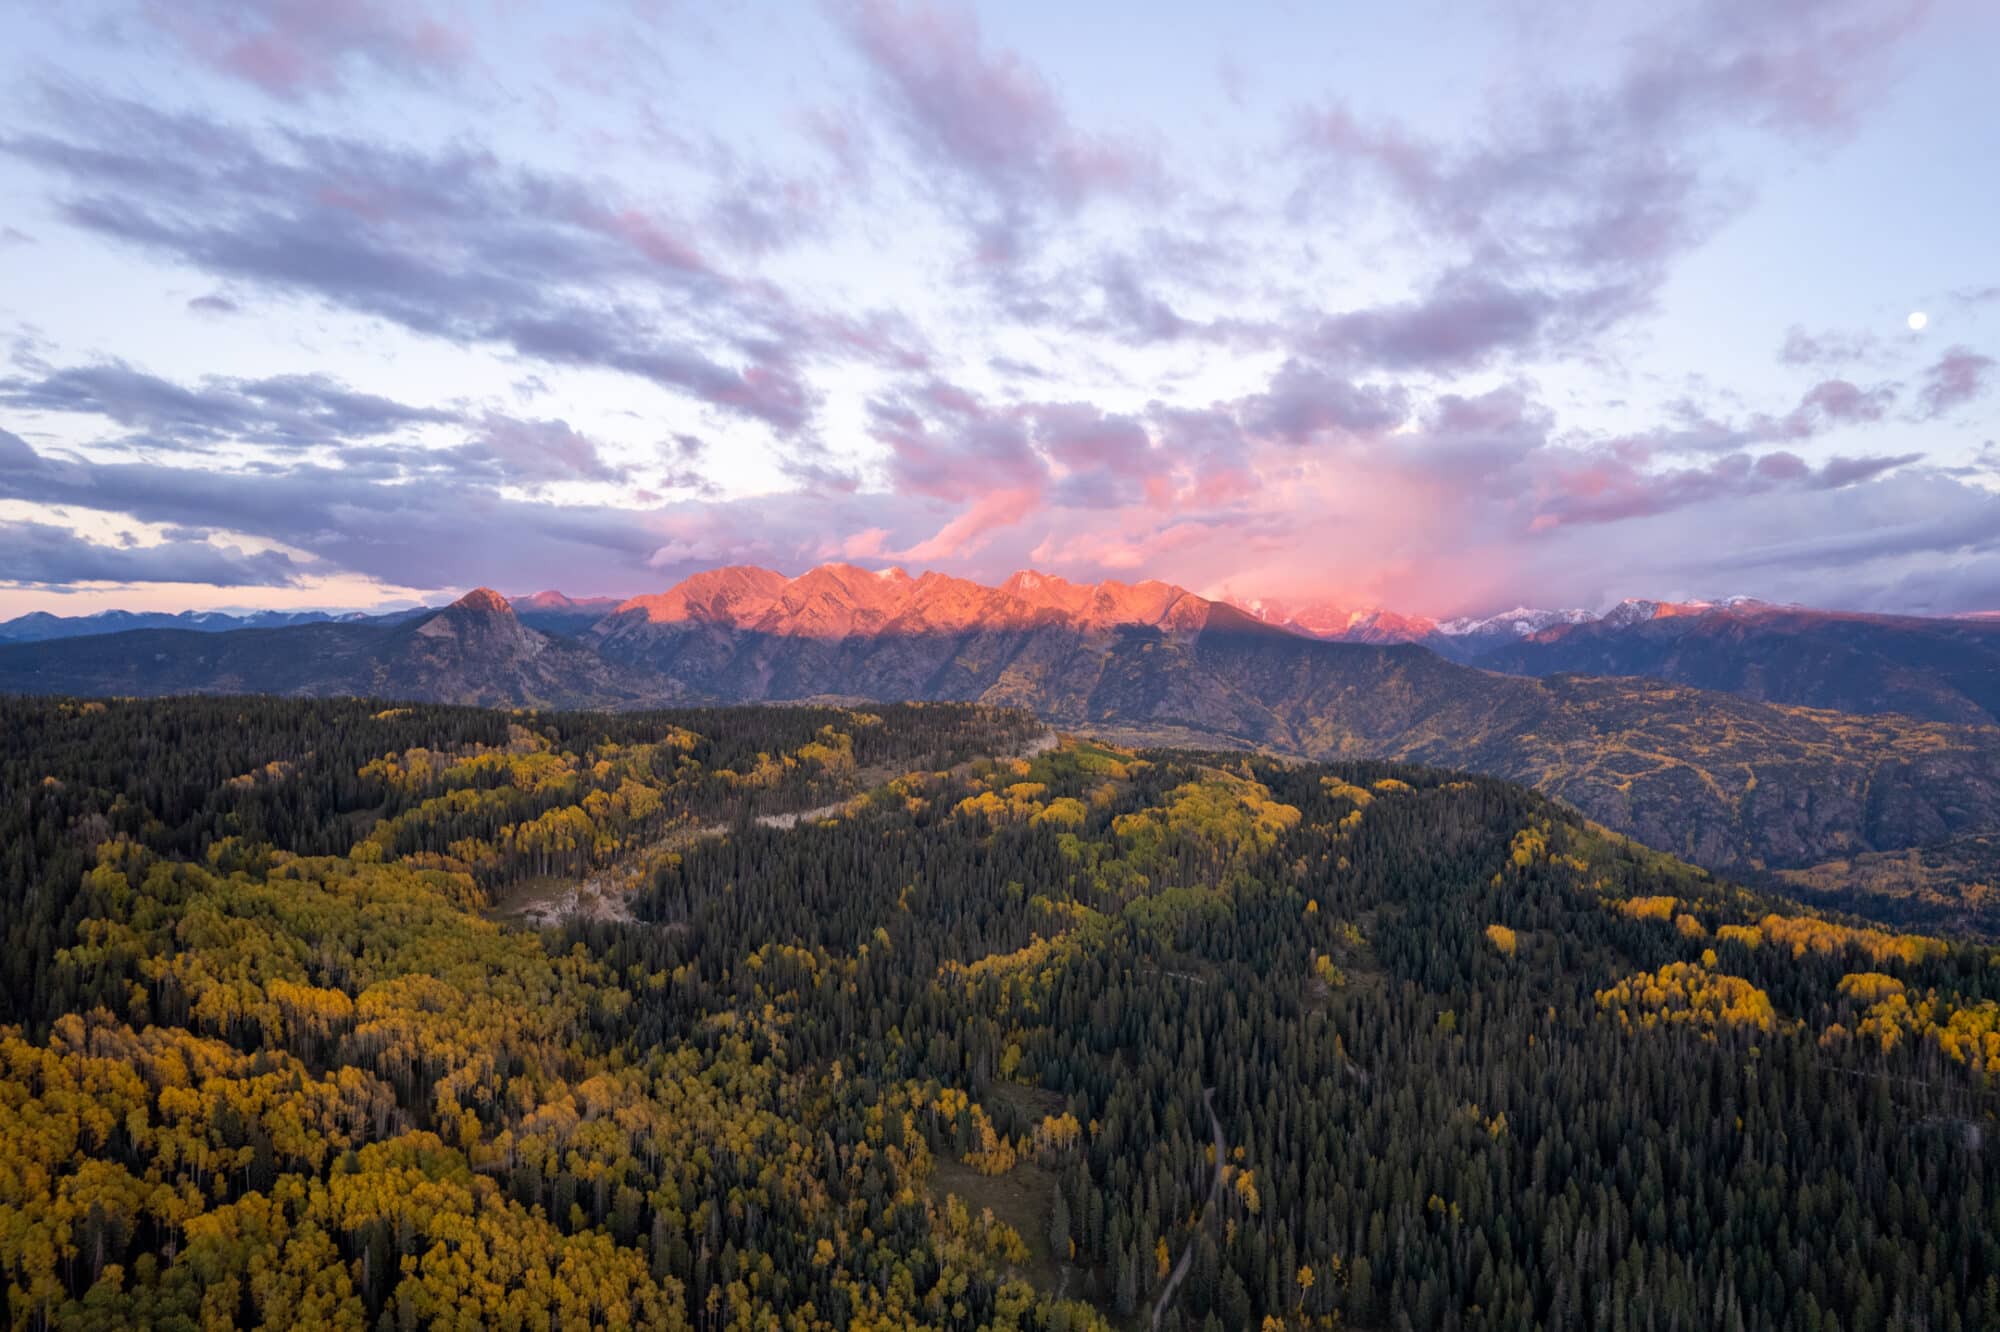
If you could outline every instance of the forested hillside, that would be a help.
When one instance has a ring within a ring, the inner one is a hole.
[[[578,714],[243,699],[136,701],[0,700],[6,999],[0,1032],[0,1313],[14,1326],[1026,1328],[1975,1328],[2000,1321],[2000,1158],[1989,1148],[2000,1053],[2000,956],[1985,947],[1853,926],[1748,892],[1594,828],[1543,797],[1499,781],[1378,763],[1325,765],[1047,741],[1029,715],[951,705]],[[496,901],[635,860],[651,868],[622,919],[534,932],[495,921]]]
[[[2000,835],[1972,835],[1921,848],[1859,855],[1801,869],[1779,871],[1772,878],[1780,891],[1811,903],[1858,913],[1905,928],[1942,930],[2000,940]]]

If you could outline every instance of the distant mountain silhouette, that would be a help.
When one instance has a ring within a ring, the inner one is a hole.
[[[573,637],[587,630],[621,603],[616,597],[571,598],[558,591],[547,590],[509,599],[516,614],[524,624],[551,634]]]
[[[266,611],[237,614],[216,611],[148,612],[109,610],[85,615],[59,616],[38,610],[0,623],[0,642],[29,642],[60,638],[81,637],[145,629],[180,629],[201,632],[224,632],[237,629],[287,627],[293,625],[373,618],[365,615],[336,615],[322,611]],[[402,618],[410,612],[392,612],[389,618]]]
[[[588,706],[627,704],[667,695],[660,682],[631,680],[592,651],[522,624],[503,597],[481,588],[445,608],[405,619],[374,619],[209,633],[174,629],[145,629],[96,637],[57,639],[0,647],[0,689],[20,692],[125,695],[247,692],[313,696],[356,695],[495,705]]]

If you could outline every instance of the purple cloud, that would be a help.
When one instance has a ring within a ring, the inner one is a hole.
[[[1881,351],[1881,341],[1872,334],[1830,331],[1814,334],[1794,324],[1789,330],[1779,352],[1779,360],[1785,364],[1797,366],[1832,366],[1874,359]]]
[[[36,377],[0,378],[0,405],[26,410],[98,415],[131,430],[149,432],[176,443],[204,447],[228,439],[288,448],[376,437],[415,426],[460,421],[456,412],[410,406],[373,394],[356,391],[325,375],[285,375],[253,380],[211,377],[198,388],[184,387],[114,360],[93,365],[54,369]]]
[[[568,506],[508,498],[476,467],[461,474],[446,466],[411,483],[403,470],[309,464],[234,470],[139,461],[92,463],[48,458],[0,440],[0,497],[126,515],[140,522],[243,533],[314,554],[327,572],[353,572],[400,585],[440,587],[495,581],[524,585],[567,570],[600,584],[621,570],[630,579],[658,544],[645,512],[593,505]]]
[[[1807,391],[1794,411],[1778,423],[1762,423],[1754,433],[1767,438],[1805,439],[1833,426],[1877,422],[1883,419],[1896,400],[1897,390],[1893,385],[1880,385],[1865,391],[1847,380],[1825,380]]]
[[[1039,493],[1047,479],[1047,465],[1034,448],[1025,422],[1014,411],[992,410],[968,392],[934,380],[911,393],[890,400],[878,399],[869,404],[871,434],[889,449],[889,474],[894,490],[963,504],[993,489]]]
[[[1147,153],[1077,129],[1045,79],[1016,54],[986,49],[976,20],[969,12],[943,9],[924,0],[840,0],[833,12],[872,73],[896,131],[917,161],[941,171],[958,192],[953,203],[977,232],[978,257],[983,263],[1007,266],[1023,256],[1036,218],[1047,211],[1070,212],[1094,196],[1129,192],[1150,185],[1158,169]]]
[[[147,0],[140,12],[194,59],[226,75],[248,82],[275,97],[289,99],[338,90],[356,68],[366,67],[404,79],[426,81],[456,69],[469,55],[466,36],[445,24],[424,16],[418,4],[360,0]]]
[[[1836,455],[1828,460],[1813,477],[1814,484],[1822,488],[1833,489],[1849,486],[1872,479],[1888,471],[1918,461],[1924,456],[1920,453],[1907,453],[1902,455],[1850,457]]]
[[[1310,344],[1322,354],[1359,368],[1377,367],[1400,370],[1442,370],[1478,368],[1500,352],[1528,350],[1547,337],[1599,325],[1621,305],[1622,297],[1613,292],[1599,291],[1560,295],[1526,286],[1510,286],[1466,273],[1450,274],[1416,300],[1346,313],[1325,319],[1307,335]]]
[[[1736,452],[1698,466],[1646,472],[1603,452],[1585,454],[1567,462],[1553,461],[1538,482],[1533,530],[1544,531],[1557,527],[1618,522],[1761,493],[1780,487],[1832,490],[1857,485],[1922,458],[1916,453],[1888,456],[1834,457],[1817,470],[1791,452],[1780,451],[1758,457]]]
[[[1919,400],[1919,419],[1934,420],[1982,396],[1989,386],[1995,360],[1963,346],[1955,346],[1947,351],[1928,369]]]
[[[470,457],[491,461],[507,480],[521,484],[576,480],[609,481],[628,479],[630,469],[607,464],[595,443],[560,420],[524,420],[489,413],[481,422],[473,440],[463,448]]]
[[[1609,87],[1581,94],[1544,92],[1495,112],[1488,135],[1460,148],[1432,142],[1393,125],[1367,123],[1337,102],[1302,113],[1295,132],[1312,168],[1300,196],[1307,207],[1354,198],[1364,175],[1428,232],[1457,246],[1456,271],[1413,302],[1327,320],[1321,340],[1371,364],[1412,368],[1461,368],[1593,331],[1647,306],[1675,258],[1709,235],[1741,202],[1710,167],[1709,140],[1747,126],[1788,136],[1824,140],[1850,128],[1856,106],[1878,86],[1886,55],[1924,16],[1922,0],[1892,5],[1788,0],[1767,6],[1712,3],[1632,45],[1633,56]]]
[[[1311,365],[1289,360],[1276,372],[1267,391],[1241,404],[1241,421],[1245,430],[1300,445],[1330,434],[1342,436],[1373,436],[1393,428],[1408,416],[1408,399],[1402,389],[1360,385]]]
[[[768,285],[735,281],[714,270],[673,221],[621,201],[580,179],[509,169],[487,154],[460,147],[429,155],[348,139],[285,133],[268,140],[210,120],[162,115],[134,102],[65,98],[70,133],[0,137],[0,149],[68,178],[75,188],[63,211],[79,227],[178,260],[219,277],[304,295],[461,344],[497,343],[532,358],[621,370],[788,432],[804,428],[816,400],[797,363],[817,346],[818,324]]]
[[[274,551],[250,553],[179,535],[149,546],[133,543],[115,546],[89,541],[67,527],[24,521],[0,521],[0,564],[10,582],[36,586],[60,587],[84,582],[137,583],[188,583],[227,586],[277,587],[295,584],[304,569],[287,555]]]
[[[1685,398],[1671,405],[1669,412],[1676,424],[1646,432],[1622,436],[1611,442],[1612,450],[1626,460],[1641,464],[1659,455],[1727,453],[1769,443],[1800,444],[1836,428],[1874,424],[1883,421],[1900,396],[1901,385],[1889,381],[1864,389],[1846,380],[1828,379],[1808,388],[1794,407],[1785,413],[1754,412],[1735,419],[1716,416],[1704,405]]]

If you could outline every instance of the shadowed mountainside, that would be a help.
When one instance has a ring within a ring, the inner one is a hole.
[[[1908,927],[2000,939],[2000,835],[1972,835],[1920,848],[1867,853],[1805,868],[1781,870],[1771,878],[1780,891],[1817,906],[1834,908]]]
[[[1199,629],[1173,632],[1128,624],[1088,630],[1054,622],[944,633],[815,638],[729,629],[710,623],[648,636],[643,663],[701,694],[774,701],[822,696],[972,700],[1027,707],[1063,725],[1169,728],[1316,758],[1386,757],[1466,768],[1527,782],[1648,843],[1712,866],[1800,865],[1855,851],[1916,845],[1972,830],[2000,827],[2000,731],[1785,707],[1648,680],[1511,677],[1460,666],[1413,645],[1382,647],[1307,640],[1223,611]]]
[[[60,639],[0,647],[0,689],[17,692],[145,696],[176,694],[255,693],[320,697],[344,695],[517,706],[613,706],[673,696],[665,682],[637,677],[573,642],[527,627],[498,594],[480,588],[450,606],[416,619],[334,622],[210,633],[184,630],[145,630],[88,638]]]
[[[1772,606],[1743,606],[1621,624],[1603,621],[1559,626],[1512,642],[1473,660],[1490,669],[1535,676],[1565,673],[1653,677],[1772,701],[1866,713],[1901,713],[1930,720],[1989,725],[2000,719],[2000,621],[1840,614]]]

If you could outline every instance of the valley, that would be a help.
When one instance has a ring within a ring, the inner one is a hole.
[[[1865,926],[1730,882],[1597,828],[1547,798],[1502,781],[1379,761],[1312,762],[1056,739],[1028,713],[951,704],[570,713],[308,700],[0,700],[13,745],[0,760],[6,980],[0,1030],[0,1311],[15,1325],[358,1325],[463,1318],[497,1325],[1096,1328],[1314,1326],[1590,1327],[1611,1307],[1664,1327],[1982,1323],[2000,1270],[1992,1245],[2000,1160],[1982,1146],[2000,1060],[2000,957],[1984,944]],[[620,909],[494,919],[513,893],[612,871]]]

